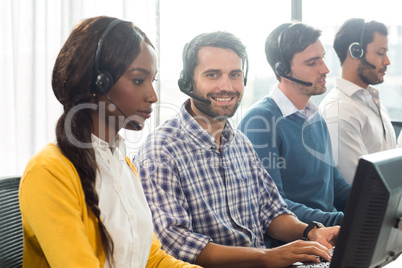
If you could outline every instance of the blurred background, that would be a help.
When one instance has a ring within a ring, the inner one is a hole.
[[[94,16],[107,15],[131,21],[145,31],[155,45],[157,51],[159,68],[158,80],[155,85],[159,99],[158,103],[154,105],[154,113],[142,132],[122,131],[130,157],[134,154],[145,136],[162,122],[175,115],[187,97],[178,90],[177,82],[182,66],[182,51],[185,44],[199,33],[220,30],[232,32],[239,37],[247,47],[249,58],[248,82],[241,107],[231,121],[235,127],[245,111],[256,101],[269,93],[276,83],[276,79],[265,58],[264,47],[265,39],[272,30],[280,24],[294,20],[300,20],[323,31],[321,40],[327,50],[325,60],[330,70],[327,79],[327,92],[334,86],[334,78],[341,75],[340,63],[332,47],[334,34],[344,21],[353,17],[379,21],[387,25],[389,32],[389,56],[391,63],[386,74],[384,83],[376,86],[379,90],[382,102],[388,109],[392,120],[402,121],[402,21],[396,0],[375,1],[371,0],[336,0],[284,0],[280,1],[262,0],[120,0],[2,0],[2,7],[0,11],[0,90],[1,94],[0,107],[0,176],[13,175],[21,175],[30,157],[47,143],[55,140],[55,125],[63,109],[54,96],[51,87],[51,72],[58,52],[73,28],[83,19]],[[313,98],[317,106],[325,94]]]

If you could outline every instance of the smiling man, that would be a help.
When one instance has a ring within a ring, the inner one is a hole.
[[[340,225],[350,188],[335,166],[333,161],[328,130],[325,121],[318,112],[318,107],[310,100],[311,96],[321,94],[326,91],[326,76],[329,72],[324,60],[325,50],[320,40],[320,31],[302,23],[289,24],[285,23],[274,29],[266,39],[265,50],[267,60],[276,75],[278,82],[270,95],[263,98],[252,106],[246,113],[239,124],[239,128],[251,141],[264,167],[274,180],[289,209],[303,222],[309,222],[318,221],[327,226]]]
[[[340,60],[342,68],[342,77],[336,80],[335,86],[320,104],[320,110],[329,127],[334,150],[334,156],[338,163],[339,170],[348,182],[352,183],[360,156],[393,148],[396,146],[396,138],[388,112],[384,106],[380,104],[379,91],[369,85],[375,85],[383,82],[385,73],[390,62],[387,55],[388,49],[387,29],[384,24],[374,21],[366,22],[362,19],[353,18],[346,21],[339,29],[334,40],[334,48]]]
[[[192,97],[184,103],[177,117],[165,122],[147,137],[135,160],[138,165],[144,190],[154,218],[154,230],[162,243],[163,249],[180,259],[207,267],[286,267],[297,261],[318,262],[317,255],[329,260],[329,251],[340,227],[321,228],[319,224],[307,224],[300,221],[288,210],[273,181],[261,164],[250,142],[240,131],[233,129],[227,119],[235,113],[243,94],[247,71],[247,57],[245,47],[238,38],[228,32],[215,32],[202,34],[196,37],[183,49],[183,70],[178,82],[181,91]],[[264,236],[271,236],[291,243],[275,249],[265,249]],[[313,241],[301,241],[303,237]]]

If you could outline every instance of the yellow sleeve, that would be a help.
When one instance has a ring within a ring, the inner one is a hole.
[[[56,158],[42,158],[34,160],[28,167],[21,181],[20,190],[20,205],[23,223],[24,241],[24,253],[23,257],[24,267],[102,267],[104,263],[104,255],[102,245],[100,240],[96,218],[92,212],[89,213],[78,175],[70,162],[63,162]]]
[[[147,268],[154,268],[159,267],[157,268],[168,267],[189,268],[190,268],[201,267],[196,265],[195,265],[184,262],[180,260],[178,260],[173,257],[169,255],[163,250],[161,249],[161,245],[160,241],[156,238],[155,234],[153,234],[153,239],[150,253],[146,267]]]

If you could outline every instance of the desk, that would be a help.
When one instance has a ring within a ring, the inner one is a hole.
[[[402,257],[400,256],[399,255],[398,259],[397,259],[393,262],[385,266],[387,268],[401,268],[402,266]]]

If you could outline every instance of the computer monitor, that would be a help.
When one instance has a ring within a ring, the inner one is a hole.
[[[396,259],[402,253],[402,148],[395,149],[367,155],[360,158],[350,194],[345,210],[344,217],[334,252],[330,267],[332,268],[351,267],[356,268],[381,267]]]

